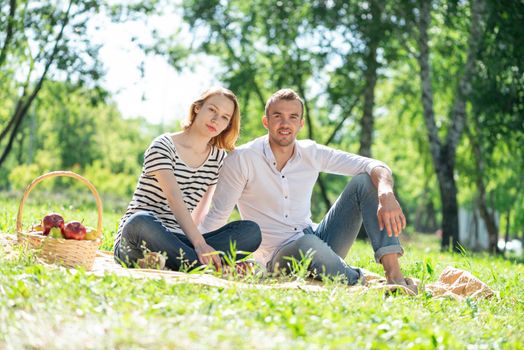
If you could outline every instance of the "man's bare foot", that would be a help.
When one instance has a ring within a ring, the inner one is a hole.
[[[412,279],[408,277],[404,279],[406,283],[406,287],[413,291],[416,294],[418,294],[418,284]]]
[[[398,260],[398,256],[395,252],[394,254],[388,254],[383,256],[380,261],[384,268],[385,274],[386,279],[388,284],[395,284],[400,283],[404,281],[404,277],[400,269],[400,265]]]
[[[400,286],[400,288],[407,289],[408,294],[414,295],[418,294],[418,287],[411,278],[404,278],[404,277],[400,269],[400,263],[399,265],[398,255],[396,253],[384,255],[381,259],[380,263],[381,262],[384,268],[385,273],[388,286],[389,285],[396,286]]]
[[[412,292],[408,294],[418,295],[418,287],[416,283],[410,278],[403,278],[400,280],[388,281],[388,285],[396,286],[400,286],[405,288]]]
[[[417,295],[417,291],[413,290],[411,286],[396,284],[387,284],[383,286],[382,287],[386,296],[404,295],[408,295],[413,296]]]

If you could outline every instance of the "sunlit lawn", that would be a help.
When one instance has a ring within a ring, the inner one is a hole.
[[[435,237],[413,235],[404,241],[406,255],[402,260],[405,273],[426,282],[434,282],[445,266],[450,265],[470,271],[499,293],[491,300],[438,300],[423,294],[416,297],[399,296],[386,298],[378,291],[352,292],[340,285],[330,285],[320,292],[309,292],[299,289],[286,290],[250,288],[219,288],[188,284],[169,284],[163,281],[131,279],[113,276],[97,277],[78,271],[46,268],[36,263],[32,256],[22,253],[5,257],[6,248],[0,248],[0,348],[13,349],[29,348],[33,349],[134,348],[157,349],[261,349],[332,348],[417,349],[435,348],[450,349],[522,349],[524,340],[524,265],[484,255],[459,255],[439,252]],[[69,204],[57,207],[44,201],[28,202],[24,222],[29,224],[50,210],[62,212],[66,220],[83,219],[92,225],[96,223],[96,213],[93,206]],[[14,233],[16,212],[19,198],[0,197],[0,232]],[[380,273],[380,267],[373,262],[371,248],[364,242],[356,242],[348,257],[349,263]],[[102,249],[109,249],[122,209],[116,212],[107,204],[104,212],[105,242]]]

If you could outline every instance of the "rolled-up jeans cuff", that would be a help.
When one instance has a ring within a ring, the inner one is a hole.
[[[379,248],[375,253],[375,259],[377,263],[380,263],[381,258],[385,255],[396,253],[400,256],[401,256],[405,253],[404,252],[403,248],[399,245],[390,245],[392,246],[387,246]]]

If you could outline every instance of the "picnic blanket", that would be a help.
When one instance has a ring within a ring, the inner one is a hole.
[[[231,287],[242,288],[273,289],[299,289],[308,292],[314,292],[326,290],[326,288],[321,282],[308,279],[282,282],[271,278],[267,278],[254,282],[248,280],[223,278],[204,273],[187,273],[175,271],[141,268],[126,268],[114,262],[113,252],[103,251],[98,251],[93,267],[88,273],[98,276],[103,276],[109,274],[142,279],[146,278],[163,279],[169,283],[192,283],[215,287],[227,288]],[[424,284],[419,292],[424,291],[436,298],[451,298],[459,300],[466,297],[477,298],[490,298],[495,294],[493,290],[483,282],[467,271],[448,266],[442,272],[436,282]],[[414,295],[413,291],[404,286],[396,285],[388,285],[383,277],[370,271],[364,270],[365,284],[345,287],[350,292],[357,292],[378,289],[390,294],[396,291],[402,294]],[[16,235],[0,234],[0,243],[8,255],[14,253],[10,247],[16,243]],[[420,285],[420,281],[414,280],[416,284]]]

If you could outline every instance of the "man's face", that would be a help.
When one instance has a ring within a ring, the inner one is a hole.
[[[268,130],[269,138],[272,143],[280,146],[285,147],[293,144],[299,131],[303,127],[304,123],[302,116],[302,108],[301,103],[297,100],[280,100],[270,105],[267,115],[263,117],[263,124]]]

